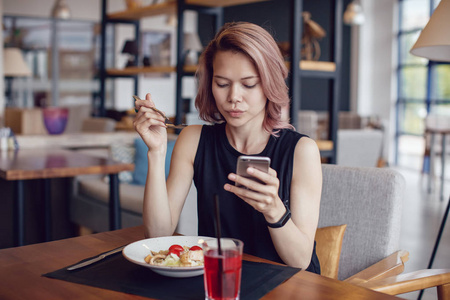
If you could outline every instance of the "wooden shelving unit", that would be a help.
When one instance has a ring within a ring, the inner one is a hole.
[[[299,66],[301,71],[302,70],[309,71],[330,72],[335,72],[336,70],[336,64],[333,62],[315,61],[311,61],[301,60]],[[289,68],[291,67],[291,63],[286,61],[285,65]]]
[[[187,73],[195,73],[198,67],[197,65],[184,65],[183,68],[184,72]]]
[[[107,69],[106,71],[108,75],[113,76],[125,76],[136,75],[146,73],[171,73],[175,71],[175,67],[169,66],[152,66],[148,67],[129,67],[122,69]]]
[[[107,69],[106,71],[109,76],[117,76],[115,77],[125,76],[136,75],[146,73],[172,73],[176,71],[176,66],[150,66],[148,67],[129,67],[122,69]],[[184,65],[183,69],[185,73],[195,73],[197,69],[197,65]]]
[[[303,70],[317,71],[330,72],[335,72],[336,70],[336,65],[334,62],[314,61],[301,60],[300,63],[300,69]]]
[[[203,6],[212,7],[221,7],[234,6],[238,5],[254,3],[266,1],[270,1],[268,0],[186,0],[186,4]]]
[[[167,2],[156,4],[149,5],[133,9],[123,11],[115,12],[108,14],[108,18],[112,19],[133,20],[139,20],[145,17],[148,17],[166,14],[172,14],[176,13],[177,9],[177,0],[168,0]],[[185,3],[189,5],[195,5],[209,7],[222,7],[239,5],[260,2],[270,0],[186,0]]]
[[[301,83],[303,78],[317,78],[331,81],[328,103],[329,121],[329,142],[326,144],[330,151],[322,152],[322,156],[328,157],[330,163],[336,163],[337,136],[340,86],[340,75],[342,56],[342,37],[343,25],[342,21],[343,9],[343,0],[330,0],[331,10],[335,14],[331,16],[333,27],[329,34],[331,41],[332,62],[304,61],[300,57],[301,42],[299,38],[302,34],[302,26],[303,22],[302,18],[303,4],[303,0],[292,0],[291,15],[292,21],[291,36],[290,40],[291,46],[290,83],[290,94],[292,101],[290,109],[290,119],[292,124],[297,124],[298,116],[298,112],[301,108]]]
[[[128,9],[128,10],[110,13],[106,16],[112,20],[139,20],[143,18],[167,14],[172,14],[176,13],[177,7],[177,2],[173,0],[158,4],[149,5],[133,9]]]
[[[327,143],[327,155],[332,163],[335,162],[337,138],[337,119],[338,111],[342,44],[342,26],[343,0],[331,0],[332,9],[335,13],[333,17],[334,25],[331,33],[333,58],[331,62],[313,61],[304,61],[300,59],[300,39],[302,31],[302,16],[303,0],[291,0],[291,15],[292,19],[291,38],[291,63],[286,63],[290,69],[290,94],[292,101],[290,115],[292,124],[297,124],[297,114],[301,104],[301,95],[300,90],[302,78],[321,78],[332,81],[332,90],[330,90],[329,109],[329,132],[330,139]],[[166,2],[118,12],[106,13],[107,0],[102,0],[102,37],[104,37],[106,23],[130,23],[136,25],[136,40],[139,35],[139,22],[142,18],[160,15],[176,14],[178,19],[177,32],[183,32],[184,10],[195,10],[196,12],[214,15],[216,31],[223,23],[223,7],[267,1],[270,0],[170,0]],[[164,67],[134,67],[123,69],[106,69],[104,59],[105,54],[104,39],[102,43],[102,49],[100,73],[101,85],[101,98],[103,104],[105,95],[104,88],[104,82],[107,77],[135,77],[135,88],[137,92],[137,75],[144,73],[167,73],[176,72],[176,112],[175,121],[180,122],[184,113],[181,93],[183,76],[189,76],[195,73],[197,66],[184,66],[184,58],[182,54],[183,35],[177,34],[177,65]]]
[[[176,13],[178,4],[176,0],[169,0],[166,2],[157,4],[153,4],[133,9],[123,11],[115,12],[108,14],[108,19],[136,20],[139,20],[145,17],[148,17],[166,14],[172,14]],[[185,4],[189,5],[193,5],[209,7],[223,7],[239,5],[260,2],[270,0],[186,0]]]
[[[145,73],[169,73],[177,71],[175,66],[153,66],[143,67],[137,66],[139,67],[129,67],[122,69],[106,69],[108,75],[116,76],[125,75],[123,76],[131,75],[135,75]],[[335,72],[335,64],[331,62],[309,61],[300,61],[300,70],[310,71],[325,72]],[[195,73],[197,69],[198,65],[186,65],[182,67],[185,73]],[[287,67],[290,68],[290,63],[286,62]]]
[[[183,13],[187,10],[193,10],[202,13],[213,15],[216,20],[216,31],[223,24],[223,7],[260,2],[270,0],[168,0],[163,3],[147,5],[142,7],[115,12],[107,12],[107,6],[108,0],[102,0],[102,38],[101,49],[100,72],[100,107],[99,111],[104,113],[105,91],[105,79],[113,77],[129,77],[134,78],[134,87],[136,94],[138,89],[138,75],[145,73],[169,73],[176,72],[176,114],[175,118],[176,122],[180,122],[184,113],[181,93],[182,89],[182,77],[194,75],[198,66],[184,66],[184,58],[182,54],[183,35],[178,33],[176,46],[177,48],[177,66],[168,66],[130,67],[123,69],[107,69],[105,65],[105,39],[106,23],[126,23],[135,25],[135,39],[139,40],[139,23],[142,18],[163,15],[177,15],[178,21],[177,33],[183,32],[184,21]]]

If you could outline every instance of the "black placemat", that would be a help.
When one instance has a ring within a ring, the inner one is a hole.
[[[96,287],[158,299],[204,299],[204,287],[203,276],[199,276],[187,278],[173,278],[160,275],[147,268],[131,263],[119,253],[91,265],[72,271],[68,271],[64,268],[42,275],[43,276]],[[280,284],[301,270],[300,269],[291,267],[246,261],[244,259],[243,264],[240,299],[244,300],[259,299]]]

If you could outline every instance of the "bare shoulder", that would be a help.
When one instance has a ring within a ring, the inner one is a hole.
[[[294,157],[294,175],[301,177],[308,176],[313,179],[313,174],[317,173],[317,175],[321,173],[321,161],[320,152],[318,147],[315,141],[308,137],[302,137],[297,143],[295,150]]]
[[[308,137],[302,137],[297,143],[295,150],[295,158],[298,159],[304,160],[315,159],[319,158],[320,160],[320,152],[318,147],[315,141],[312,139]]]
[[[184,128],[179,135],[179,136],[176,140],[181,142],[179,143],[197,144],[201,135],[202,125],[191,125]]]
[[[302,137],[297,143],[294,156],[294,164],[292,182],[292,194],[303,195],[302,198],[313,200],[320,202],[320,193],[322,185],[322,166],[320,152],[315,141],[307,137]]]
[[[184,156],[186,155],[193,161],[195,154],[197,150],[200,137],[202,128],[202,125],[190,125],[183,129],[179,135],[176,142],[174,150],[174,155],[180,155]]]

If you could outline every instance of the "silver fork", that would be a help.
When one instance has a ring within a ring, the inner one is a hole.
[[[172,122],[170,120],[164,113],[155,107],[149,107],[153,110],[161,115],[165,120],[165,124],[168,128],[181,129],[189,125],[183,124],[176,125]],[[136,96],[134,94],[133,98],[136,100],[143,100]]]

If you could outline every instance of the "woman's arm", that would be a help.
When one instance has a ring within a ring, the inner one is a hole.
[[[308,138],[301,138],[295,148],[292,180],[290,190],[290,202],[291,218],[282,228],[269,228],[272,240],[279,256],[287,265],[306,269],[310,263],[319,214],[322,180],[320,154],[316,143]],[[268,223],[277,223],[287,210],[278,195],[279,181],[275,170],[270,169],[268,174],[250,167],[247,172],[261,180],[266,184],[261,184],[249,179],[233,174],[228,175],[230,180],[240,183],[250,189],[238,188],[229,184],[225,184],[225,189],[234,193],[263,214]]]
[[[135,107],[138,111],[134,123],[134,127],[148,147],[147,158],[148,156],[148,170],[144,193],[143,214],[143,221],[145,229],[145,236],[150,237],[165,236],[172,235],[176,227],[183,205],[191,184],[193,176],[193,163],[201,131],[201,126],[189,126],[182,131],[177,140],[172,154],[170,170],[166,185],[165,174],[165,161],[167,150],[167,137],[166,128],[163,117],[158,113],[151,109],[154,105],[150,94],[147,94],[145,100],[135,100]]]
[[[177,139],[172,155],[169,175],[166,183],[164,174],[165,156],[158,152],[148,151],[148,171],[144,197],[143,217],[146,237],[167,236],[172,235],[177,225],[183,206],[191,185],[193,177],[193,165],[202,127],[197,125],[195,126],[189,126],[182,130]]]
[[[279,255],[286,264],[306,269],[310,263],[319,216],[320,203],[322,187],[322,170],[321,166],[320,153],[315,142],[308,138],[301,138],[297,144],[294,156],[294,164],[292,180],[290,190],[291,200],[290,198],[291,219],[283,228],[269,228],[273,243]],[[277,222],[281,216],[278,216],[268,222]]]

